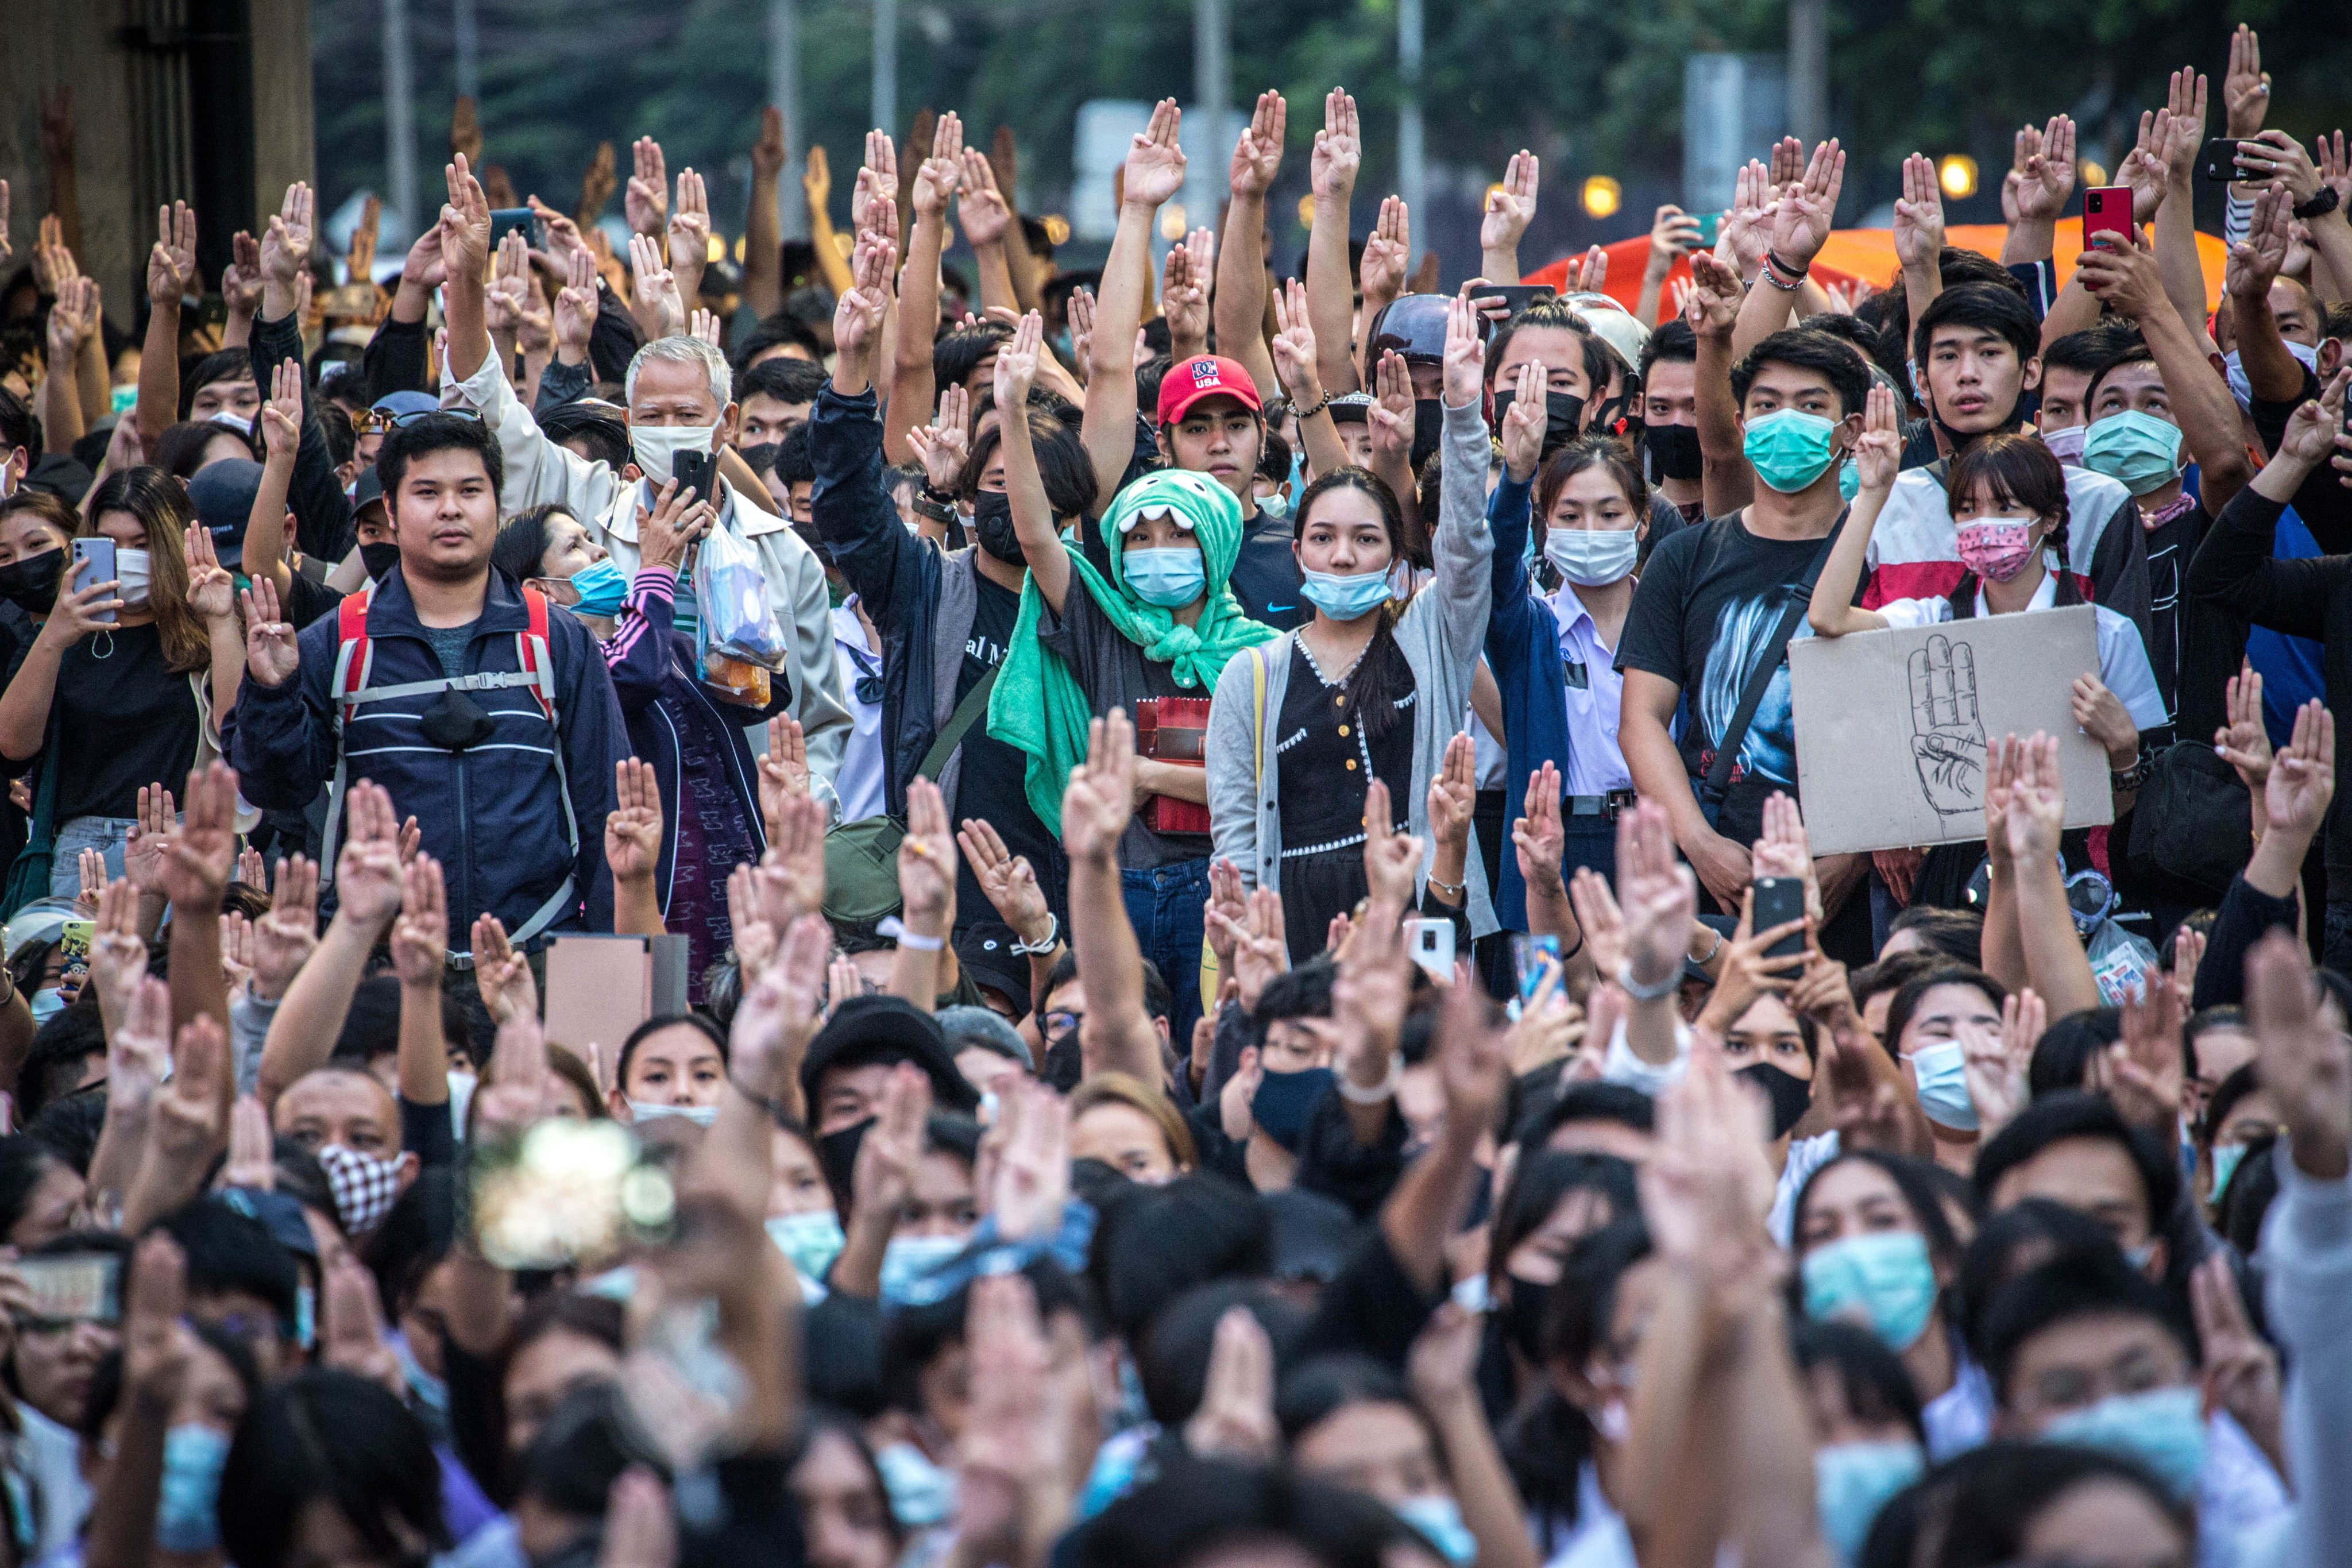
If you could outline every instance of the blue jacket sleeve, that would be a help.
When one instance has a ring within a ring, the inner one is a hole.
[[[1488,500],[1487,517],[1494,545],[1492,565],[1493,590],[1486,651],[1490,668],[1497,672],[1517,668],[1523,655],[1534,614],[1526,550],[1531,528],[1531,485],[1514,480],[1507,471]]]
[[[859,595],[866,613],[886,635],[895,629],[904,596],[920,594],[924,584],[923,563],[932,547],[905,528],[882,482],[882,426],[872,392],[845,397],[827,384],[820,392],[809,423],[811,459],[815,472],[811,505],[814,521],[827,554]]]
[[[616,808],[616,763],[632,754],[620,706],[603,653],[584,627],[568,615],[551,617],[551,635],[562,643],[559,669],[566,677],[561,715],[567,781],[580,835],[575,879],[583,899],[588,930],[610,932],[613,929],[613,888],[604,851],[604,827],[606,817]]]
[[[237,700],[221,721],[224,754],[238,773],[240,792],[247,802],[263,809],[295,811],[308,807],[334,770],[336,741],[330,695],[336,653],[338,617],[330,616],[314,622],[299,635],[299,666],[295,676],[276,689],[248,679],[241,683]]]

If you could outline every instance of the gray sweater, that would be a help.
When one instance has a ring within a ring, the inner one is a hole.
[[[1435,575],[1404,607],[1394,632],[1415,681],[1412,780],[1408,802],[1411,831],[1424,839],[1423,877],[1434,858],[1425,807],[1430,783],[1442,772],[1446,745],[1464,727],[1474,668],[1480,653],[1490,607],[1492,539],[1485,514],[1491,446],[1482,411],[1475,405],[1445,408],[1441,511],[1432,543]],[[1233,657],[1219,679],[1210,714],[1206,761],[1214,855],[1237,866],[1245,885],[1280,888],[1280,769],[1259,762],[1275,758],[1295,632]],[[1497,930],[1474,832],[1466,864],[1468,910],[1474,936]]]

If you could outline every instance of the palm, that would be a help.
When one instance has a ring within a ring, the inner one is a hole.
[[[2032,159],[2018,188],[2017,198],[2020,217],[2031,221],[2053,221],[2063,213],[2074,184],[2072,165],[2037,155]]]
[[[222,619],[230,613],[234,603],[234,582],[228,572],[216,566],[193,571],[187,593],[188,605],[201,617],[208,620]]]
[[[279,687],[299,669],[299,648],[290,624],[257,622],[249,628],[247,639],[247,661],[249,673],[266,687]]]
[[[1326,132],[1318,137],[1310,161],[1310,175],[1314,195],[1334,197],[1345,193],[1350,186],[1362,157],[1359,138],[1352,132]]]
[[[650,875],[657,862],[662,823],[659,816],[642,807],[629,807],[609,814],[605,832],[605,853],[614,877],[625,879]]]
[[[1236,195],[1262,196],[1270,187],[1278,172],[1281,150],[1278,143],[1270,148],[1261,145],[1253,131],[1244,131],[1238,141],[1229,166],[1229,183]]]
[[[148,274],[148,285],[151,300],[176,303],[185,292],[185,287],[194,269],[194,251],[173,249],[159,244],[151,254]]]
[[[1186,159],[1179,147],[1150,142],[1130,151],[1126,163],[1124,187],[1128,200],[1157,205],[1172,198],[1183,186]]]
[[[307,225],[289,223],[282,217],[272,222],[261,243],[261,267],[268,276],[289,287],[308,258],[312,241],[311,231]]]

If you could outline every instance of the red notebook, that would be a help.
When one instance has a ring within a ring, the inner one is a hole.
[[[1165,697],[1139,700],[1134,719],[1139,755],[1181,765],[1204,768],[1206,734],[1211,701],[1206,698]],[[1143,819],[1154,831],[1165,834],[1209,834],[1212,826],[1207,805],[1156,794],[1146,802]]]

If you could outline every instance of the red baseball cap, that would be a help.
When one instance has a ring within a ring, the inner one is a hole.
[[[1193,405],[1210,396],[1225,395],[1234,397],[1252,412],[1262,412],[1262,400],[1248,372],[1233,358],[1203,354],[1171,366],[1160,384],[1156,423],[1164,426],[1180,421]]]

